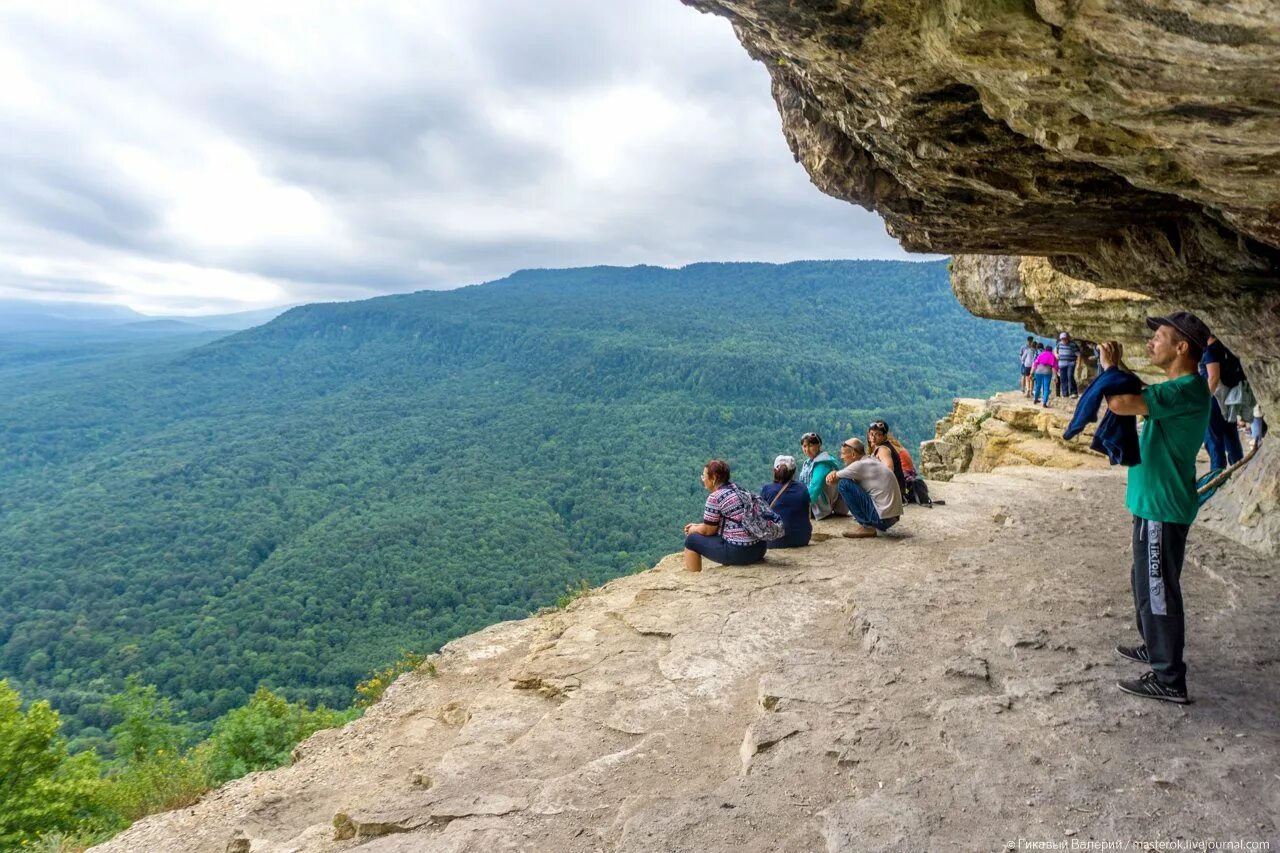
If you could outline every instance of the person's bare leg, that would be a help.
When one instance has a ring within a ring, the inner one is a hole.
[[[702,569],[702,558],[699,553],[687,548],[684,551],[684,567],[686,571],[695,572],[700,572]]]

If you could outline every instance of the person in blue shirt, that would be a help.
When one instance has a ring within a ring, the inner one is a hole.
[[[1209,424],[1206,429],[1203,442],[1210,459],[1210,469],[1221,470],[1243,459],[1243,448],[1239,433],[1234,424],[1226,419],[1216,396],[1210,406]],[[1222,377],[1221,366],[1232,355],[1215,336],[1210,335],[1198,365],[1198,373],[1207,383],[1212,395],[1217,393]]]
[[[769,542],[768,548],[788,548],[809,545],[812,533],[809,490],[796,479],[796,460],[790,455],[779,455],[773,462],[773,482],[764,485],[761,490],[761,496],[781,518],[785,533],[783,537]]]

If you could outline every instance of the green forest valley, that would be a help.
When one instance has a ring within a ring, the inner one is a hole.
[[[798,453],[798,435],[810,429],[839,440],[881,416],[913,450],[958,395],[985,395],[1012,384],[1021,328],[974,318],[955,301],[944,262],[839,261],[523,271],[477,287],[296,307],[265,325],[214,340],[5,365],[0,370],[0,679],[0,740],[22,736],[49,769],[46,791],[61,790],[80,808],[0,828],[0,846],[53,830],[99,834],[246,771],[282,763],[297,739],[350,718],[400,671],[455,637],[553,605],[571,590],[644,568],[679,548],[681,525],[700,511],[700,467],[711,456],[729,459],[737,482],[758,490],[776,453]]]

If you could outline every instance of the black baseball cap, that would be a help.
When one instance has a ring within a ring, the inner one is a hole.
[[[1195,315],[1189,312],[1179,311],[1165,316],[1147,317],[1146,322],[1148,328],[1154,331],[1164,324],[1170,326],[1200,348],[1205,349],[1208,345],[1208,338],[1211,333],[1209,327]]]

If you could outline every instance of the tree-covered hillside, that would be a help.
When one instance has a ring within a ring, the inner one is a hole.
[[[951,296],[944,263],[803,262],[790,264],[697,264],[678,270],[648,267],[528,271],[482,286],[293,309],[267,325],[182,352],[0,373],[0,673],[29,697],[48,697],[87,743],[112,719],[103,699],[134,673],[202,721],[244,704],[260,684],[294,698],[346,706],[356,681],[406,648],[428,652],[453,637],[546,605],[581,578],[596,584],[679,549],[681,527],[701,506],[700,465],[712,455],[730,459],[738,481],[758,489],[775,453],[798,453],[798,435],[809,429],[840,438],[883,416],[912,443],[926,438],[955,395],[985,394],[1008,384],[1021,330],[969,316]]]

